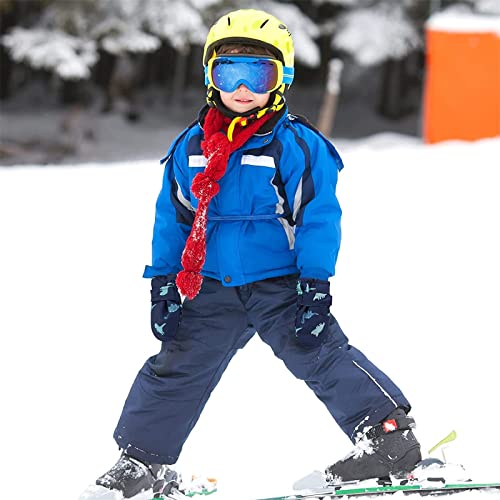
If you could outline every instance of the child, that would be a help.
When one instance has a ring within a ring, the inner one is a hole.
[[[99,486],[120,491],[127,499],[152,486],[176,461],[207,400],[234,354],[257,332],[294,376],[306,382],[350,439],[358,445],[353,454],[327,468],[326,479],[335,482],[378,477],[410,471],[421,458],[420,447],[413,434],[414,420],[406,415],[411,406],[396,385],[358,350],[351,346],[330,310],[329,278],[333,276],[340,243],[340,208],[334,192],[342,161],[331,143],[302,118],[288,114],[284,95],[294,77],[292,38],[285,25],[269,14],[255,10],[239,10],[223,16],[209,31],[203,55],[208,106],[202,110],[198,120],[178,136],[163,161],[165,169],[163,184],[157,203],[153,240],[153,264],[147,267],[144,276],[152,279],[152,303],[151,324],[154,335],[163,342],[159,353],[146,361],[132,387],[113,437],[123,451],[117,465],[96,481]]]

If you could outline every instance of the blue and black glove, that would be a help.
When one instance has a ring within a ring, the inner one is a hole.
[[[306,347],[314,348],[322,344],[326,336],[331,317],[330,311],[330,307],[332,303],[332,298],[329,292],[329,282],[310,278],[299,278],[297,285],[297,307],[295,325],[295,336],[298,343]]]
[[[167,341],[175,336],[180,321],[182,310],[181,298],[175,282],[176,274],[169,274],[171,275],[154,277],[151,282],[151,329],[156,338],[162,341]]]

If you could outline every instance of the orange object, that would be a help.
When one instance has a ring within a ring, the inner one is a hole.
[[[425,142],[432,143],[447,140],[475,140],[489,137],[500,136],[500,17],[489,18],[468,15],[466,19],[439,14],[430,18],[426,28],[426,77],[424,97],[424,111],[423,132]]]

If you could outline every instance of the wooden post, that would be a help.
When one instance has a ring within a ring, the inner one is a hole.
[[[340,92],[340,80],[343,67],[343,62],[339,59],[331,59],[328,64],[328,72],[325,92],[323,97],[318,120],[317,127],[324,135],[328,137],[331,135],[337,107],[338,99]]]
[[[190,47],[187,43],[177,50],[176,56],[175,67],[173,77],[172,90],[170,96],[170,102],[173,107],[182,107],[183,101],[183,95],[185,91],[186,83],[186,74]]]

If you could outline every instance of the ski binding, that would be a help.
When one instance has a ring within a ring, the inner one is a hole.
[[[159,489],[157,488],[153,488],[158,492],[155,492],[152,500],[184,500],[210,495],[217,491],[217,480],[213,478],[206,478],[193,476],[190,481],[185,482],[175,471],[169,470],[166,475]]]

